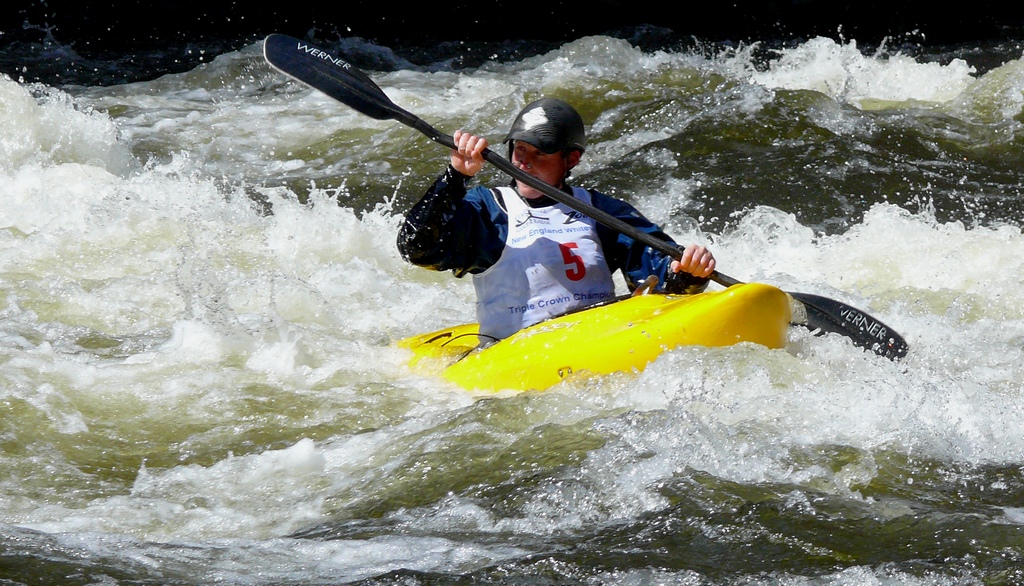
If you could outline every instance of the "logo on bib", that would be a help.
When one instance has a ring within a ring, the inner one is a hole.
[[[522,212],[516,216],[516,227],[520,227],[530,223],[543,223],[547,224],[549,221],[549,217],[534,214],[532,209],[527,209],[523,212]]]
[[[566,214],[566,218],[563,223],[566,225],[574,223],[580,221],[584,221],[586,215],[580,212],[576,211],[571,211]]]

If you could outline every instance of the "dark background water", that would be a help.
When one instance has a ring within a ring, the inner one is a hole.
[[[977,44],[995,43],[1008,38],[1019,38],[1024,26],[1024,4],[982,0],[968,6],[909,0],[845,3],[826,0],[743,0],[697,3],[617,1],[485,2],[459,0],[446,2],[385,3],[360,0],[345,2],[266,2],[187,0],[172,2],[117,0],[106,2],[17,0],[0,11],[0,71],[18,79],[51,84],[106,85],[154,78],[167,73],[189,70],[218,54],[237,49],[272,32],[325,40],[356,36],[390,48],[413,64],[444,62],[452,67],[469,66],[492,56],[515,58],[543,51],[564,41],[600,33],[628,39],[641,46],[674,47],[696,41],[722,43],[788,43],[816,36],[853,39],[867,47],[883,42],[964,51]]]

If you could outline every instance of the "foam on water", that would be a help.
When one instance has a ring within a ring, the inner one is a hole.
[[[940,104],[954,99],[974,83],[974,71],[963,59],[954,59],[948,64],[920,63],[912,58],[898,54],[887,56],[883,46],[877,52],[884,57],[880,59],[865,55],[857,46],[856,41],[840,44],[831,39],[818,37],[791,49],[783,50],[767,71],[752,73],[752,79],[757,83],[774,88],[815,90],[837,100],[863,107],[878,107],[895,103]]]

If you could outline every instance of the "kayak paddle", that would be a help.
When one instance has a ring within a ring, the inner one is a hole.
[[[441,133],[420,118],[396,105],[367,75],[343,59],[301,40],[281,34],[271,34],[264,40],[264,56],[268,63],[286,75],[314,88],[366,115],[379,120],[395,120],[417,130],[435,142],[452,149],[457,148],[452,137]],[[904,357],[910,349],[904,339],[888,326],[862,311],[838,301],[813,294],[786,292],[805,308],[805,320],[797,323],[813,330],[836,333],[849,337],[854,344],[894,360]],[[519,169],[508,159],[486,148],[483,154],[485,160],[512,177],[544,193],[554,200],[590,217],[606,226],[674,258],[681,258],[683,248],[637,229],[620,219],[575,198]],[[716,270],[709,278],[726,287],[742,283]]]

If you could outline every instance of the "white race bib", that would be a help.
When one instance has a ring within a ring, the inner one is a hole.
[[[504,250],[496,264],[474,277],[477,300],[477,316],[482,336],[502,339],[525,327],[574,309],[609,299],[614,296],[614,283],[599,240],[595,220],[560,203],[540,208],[532,208],[511,188],[499,188],[498,203],[508,212],[509,230]],[[591,194],[583,188],[573,188],[573,196],[590,205]]]

